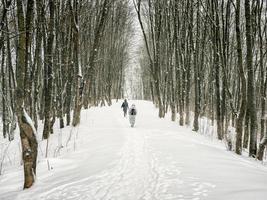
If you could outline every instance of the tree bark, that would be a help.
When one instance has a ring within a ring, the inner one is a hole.
[[[246,80],[243,64],[241,41],[240,22],[240,0],[237,0],[236,3],[236,29],[237,53],[237,59],[238,59],[237,63],[239,71],[239,73],[241,81],[241,89],[240,93],[241,99],[241,105],[239,109],[239,113],[236,124],[236,143],[235,152],[238,154],[242,154],[242,145],[243,125],[244,119],[246,112],[246,97],[247,99],[246,92]]]
[[[25,60],[26,56],[25,57],[27,47],[26,46],[25,22],[24,21],[23,4],[22,0],[17,0],[17,11],[18,29],[20,33],[18,39],[18,49],[16,77],[17,81],[16,90],[16,112],[20,131],[20,135],[22,148],[22,156],[24,168],[24,188],[28,188],[32,186],[35,180],[36,170],[37,149],[38,145],[35,134],[36,133],[35,129],[32,125],[31,120],[24,108],[24,93],[25,69],[27,61]],[[28,4],[27,9],[33,9],[30,7],[34,5],[34,0],[28,0]]]
[[[44,112],[45,118],[43,134],[43,139],[48,139],[49,136],[51,132],[51,124],[50,126],[52,114],[51,108],[52,110],[52,106],[53,76],[53,53],[54,33],[54,9],[55,5],[53,0],[49,0],[49,9],[50,13],[48,29],[48,38],[46,50],[45,55],[45,69],[44,80],[44,84],[45,90],[44,88],[45,98],[45,107]]]
[[[255,96],[254,75],[253,59],[252,48],[252,44],[251,17],[250,4],[250,0],[245,0],[244,7],[245,5],[245,9],[246,29],[246,48],[247,50],[246,63],[248,74],[247,94],[248,104],[248,114],[250,118],[250,135],[249,152],[249,156],[256,156],[257,150],[257,125],[256,104]]]
[[[70,1],[69,1],[72,18],[73,35],[74,45],[74,65],[75,65],[74,69],[76,77],[75,80],[75,103],[74,108],[72,125],[75,127],[76,126],[80,123],[80,116],[82,105],[84,82],[82,78],[82,73],[80,63],[80,38],[79,29],[78,10],[78,5],[79,7],[77,0],[75,0],[73,4],[75,5],[73,6],[72,6]]]

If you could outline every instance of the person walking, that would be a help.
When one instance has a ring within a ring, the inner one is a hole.
[[[136,115],[137,115],[137,110],[134,104],[132,104],[131,108],[129,110],[129,120],[132,128],[133,127],[134,127]]]
[[[126,117],[128,108],[129,108],[127,100],[125,99],[121,106],[121,108],[122,108],[124,113],[124,117]]]

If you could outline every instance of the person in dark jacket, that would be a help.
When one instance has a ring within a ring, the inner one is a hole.
[[[124,113],[124,117],[126,117],[128,108],[129,108],[127,100],[125,99],[121,106],[121,108],[122,108]]]

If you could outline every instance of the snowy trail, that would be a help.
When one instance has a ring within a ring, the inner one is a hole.
[[[7,178],[0,182],[0,199],[7,200],[11,199],[54,200],[169,200],[218,200],[222,199],[247,200],[253,199],[262,200],[266,198],[267,192],[267,168],[256,162],[235,155],[226,151],[222,144],[219,144],[179,126],[168,119],[158,119],[156,110],[151,103],[142,101],[135,101],[139,112],[135,129],[130,127],[127,119],[123,118],[119,108],[121,104],[115,104],[110,107],[92,109],[82,113],[82,123],[77,131],[73,129],[74,135],[68,147],[69,151],[59,157],[60,164],[54,163],[54,169],[48,172],[43,163],[39,164],[39,174],[49,174],[45,176],[39,176],[34,188],[21,192],[17,189],[7,189],[9,183]],[[77,142],[75,151],[71,148]]]
[[[196,196],[206,196],[209,188],[215,187],[212,184],[206,183],[195,182],[196,178],[188,177],[192,180],[185,184],[183,180],[179,178],[180,171],[174,163],[170,163],[160,164],[147,143],[149,131],[142,130],[138,129],[125,129],[126,139],[120,153],[120,158],[113,168],[105,170],[98,174],[81,180],[81,181],[72,183],[62,186],[40,196],[40,199],[51,200],[69,199],[70,200],[81,199],[122,200],[128,199],[131,200],[142,200],[151,199],[155,200],[166,199],[200,199]],[[182,195],[180,190],[182,190],[186,193],[187,189],[191,189],[188,194]],[[167,191],[169,190],[181,187],[176,191]]]

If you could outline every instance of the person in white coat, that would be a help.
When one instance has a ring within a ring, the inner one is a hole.
[[[134,127],[136,115],[137,115],[137,110],[135,105],[133,103],[129,110],[129,119],[131,127]]]

